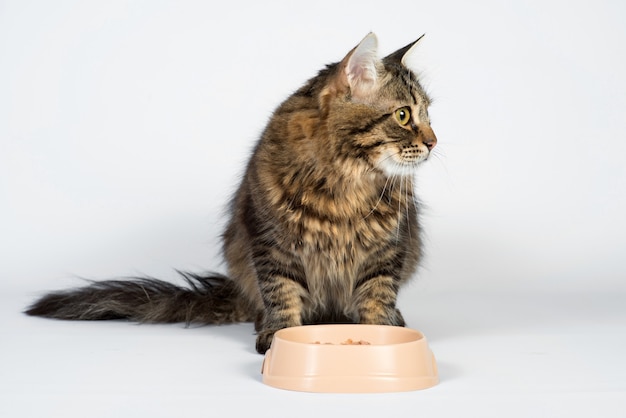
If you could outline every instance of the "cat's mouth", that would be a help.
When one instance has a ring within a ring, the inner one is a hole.
[[[404,145],[398,148],[384,150],[381,154],[377,162],[377,166],[386,174],[392,176],[408,176],[412,175],[417,167],[423,162],[428,159],[430,153],[428,149],[425,145],[419,144],[417,145]]]

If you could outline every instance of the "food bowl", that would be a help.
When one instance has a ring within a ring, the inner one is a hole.
[[[262,368],[262,382],[273,387],[289,390],[311,392],[337,392],[350,393],[411,391],[429,388],[439,383],[435,359],[422,333],[412,329],[393,326],[336,324],[338,325],[311,325],[287,328],[277,331],[274,336],[270,349],[266,352]]]

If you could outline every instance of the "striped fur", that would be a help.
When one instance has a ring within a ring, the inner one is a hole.
[[[262,354],[268,349],[275,331],[285,327],[326,322],[346,322],[405,325],[396,303],[398,290],[414,273],[420,260],[421,246],[418,210],[413,185],[415,168],[427,158],[437,141],[428,121],[429,100],[413,72],[404,66],[404,59],[413,49],[413,43],[382,59],[376,58],[376,37],[371,33],[341,61],[322,70],[278,107],[261,136],[231,203],[230,220],[223,235],[223,252],[228,265],[228,277],[185,275],[190,286],[180,287],[153,279],[95,282],[86,287],[50,294],[35,303],[26,313],[64,319],[98,319],[125,318],[145,322],[188,322],[223,323],[255,321],[257,332],[256,350]],[[410,112],[410,119],[400,121],[398,110]]]

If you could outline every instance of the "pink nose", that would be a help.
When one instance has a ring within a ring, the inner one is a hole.
[[[436,137],[433,136],[423,139],[423,141],[422,141],[424,144],[428,149],[430,151],[434,148],[437,142],[437,141]]]
[[[418,127],[419,131],[419,136],[421,141],[428,149],[430,152],[434,148],[437,142],[437,138],[429,124],[419,124]]]

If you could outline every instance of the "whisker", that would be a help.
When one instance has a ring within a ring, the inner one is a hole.
[[[397,166],[399,166],[399,171],[401,171],[403,175],[400,175],[399,193],[398,200],[398,217],[396,229],[396,248],[398,244],[400,237],[400,229],[402,213],[401,207],[402,205],[402,192],[403,194],[402,186],[404,178],[404,172],[403,174],[404,169],[403,165],[399,163],[396,163]]]
[[[389,183],[390,179],[388,176],[387,178],[377,202],[368,214],[361,219],[364,220],[370,216],[376,210],[384,196],[387,186]]]
[[[409,190],[412,189],[413,185],[412,180],[413,176],[407,176],[407,183],[405,191],[405,200],[404,202],[405,210],[406,226],[409,239],[411,239],[411,231],[410,222],[411,222],[409,210]]]
[[[399,152],[395,152],[395,153],[390,154],[381,160],[380,160],[379,164],[385,162],[391,158],[393,158],[395,156],[400,154]]]

